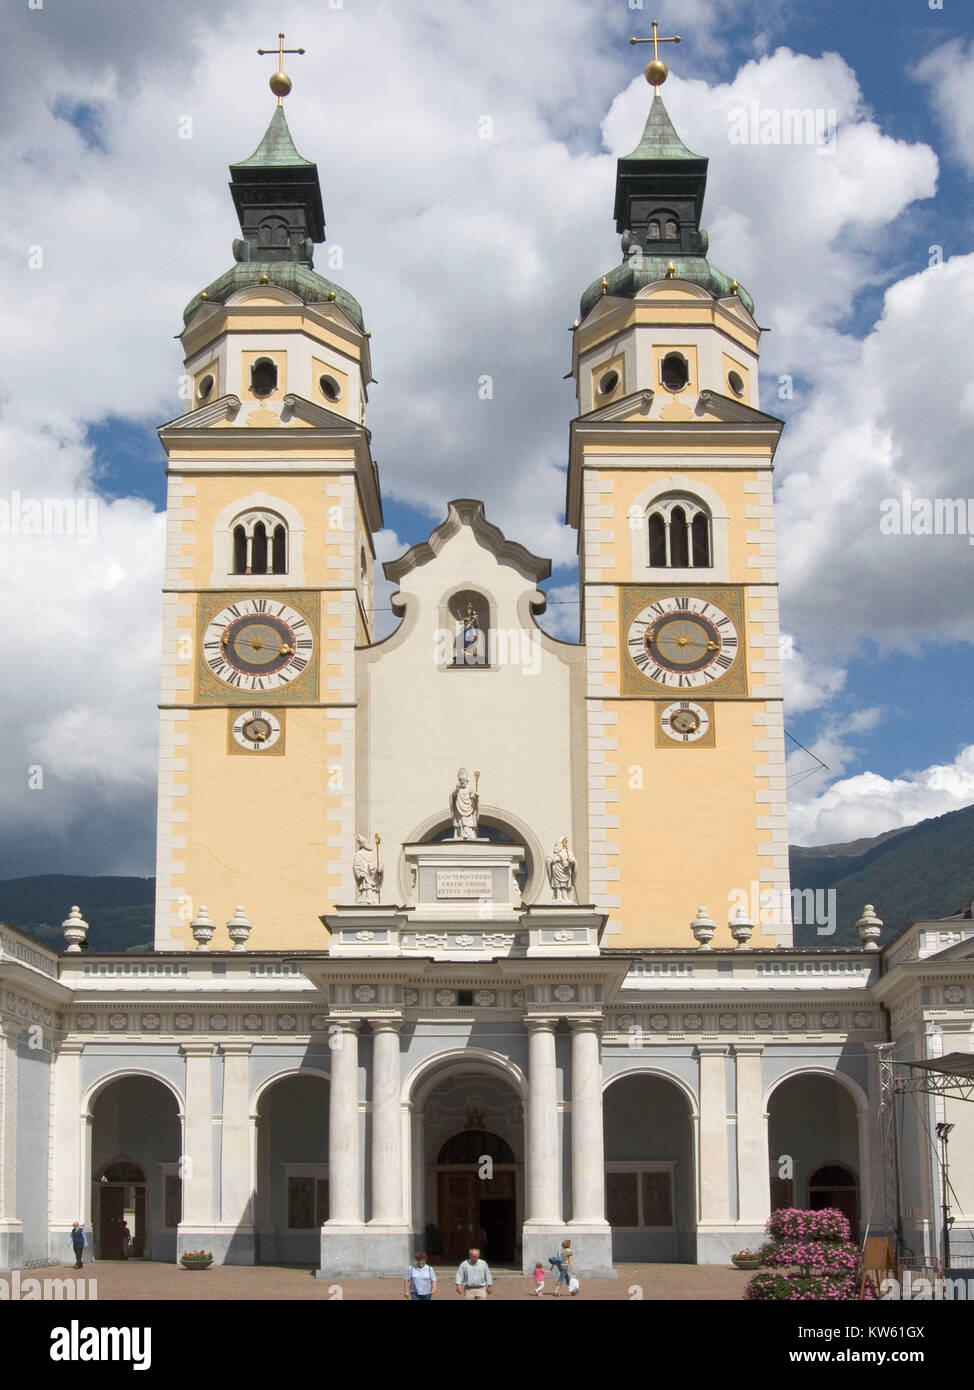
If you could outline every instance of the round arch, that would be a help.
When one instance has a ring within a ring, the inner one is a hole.
[[[401,1103],[415,1109],[422,1105],[436,1085],[453,1071],[501,1077],[512,1085],[521,1101],[526,1101],[528,1096],[528,1082],[524,1072],[507,1057],[484,1048],[466,1047],[443,1051],[418,1063],[404,1078],[401,1090]]]
[[[842,1072],[813,1064],[794,1067],[774,1080],[765,1091],[764,1098],[765,1115],[768,1115],[770,1102],[775,1091],[786,1081],[808,1076],[822,1076],[837,1082],[849,1093],[855,1103],[857,1118],[867,1114],[869,1110],[868,1096],[858,1083]]]
[[[163,1075],[146,1068],[126,1067],[124,1069],[99,1078],[89,1086],[82,1096],[81,1103],[81,1117],[90,1122],[93,1117],[93,1106],[101,1092],[114,1082],[133,1077],[141,1077],[161,1083],[174,1097],[177,1107],[177,1114],[181,1124],[185,1121],[185,1110],[183,1098],[177,1086]]]
[[[221,589],[237,587],[281,587],[283,581],[292,586],[304,585],[303,544],[305,530],[301,514],[293,504],[278,496],[260,490],[235,498],[224,506],[214,519],[212,531],[213,542],[211,584]],[[286,525],[288,566],[286,574],[242,575],[233,573],[233,522],[240,515],[251,511],[265,511],[278,514]]]
[[[640,1062],[633,1062],[604,1080],[602,1086],[603,1098],[612,1084],[627,1077],[643,1075],[669,1082],[679,1090],[688,1104],[690,1119],[695,1122],[699,1117],[699,1109],[697,1096],[690,1085],[680,1077],[661,1068]]]
[[[709,511],[712,546],[711,565],[703,569],[669,567],[665,571],[666,581],[697,578],[698,583],[703,576],[707,581],[727,580],[729,573],[728,541],[730,521],[726,502],[715,490],[703,481],[676,473],[649,482],[634,498],[629,508],[629,516],[632,521],[642,517],[647,524],[632,524],[629,529],[634,577],[659,577],[662,571],[650,569],[648,513],[658,498],[671,493],[685,494],[691,498],[697,498]]]
[[[250,1101],[249,1118],[253,1120],[259,1119],[258,1110],[262,1097],[278,1082],[295,1077],[306,1076],[310,1078],[317,1078],[330,1082],[330,1074],[322,1069],[309,1067],[285,1067],[274,1073],[258,1084],[252,1093]]]
[[[504,808],[481,802],[479,819],[511,836],[511,843],[523,844],[527,853],[528,877],[521,892],[525,903],[536,902],[543,886],[545,874],[545,855],[538,838],[525,822]],[[429,815],[416,825],[402,843],[413,844],[429,842],[435,832],[451,824],[449,809],[445,805],[442,810]],[[405,856],[400,854],[398,878],[402,901],[409,901],[410,889]]]

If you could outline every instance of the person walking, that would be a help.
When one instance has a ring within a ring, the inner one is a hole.
[[[478,1248],[471,1248],[468,1257],[458,1267],[455,1280],[457,1294],[462,1296],[467,1300],[486,1300],[487,1296],[492,1293],[493,1286],[491,1272],[486,1262],[480,1259],[480,1252]]]
[[[545,1285],[545,1272],[543,1264],[539,1261],[535,1266],[533,1272],[534,1289],[536,1296],[543,1296]]]
[[[87,1246],[87,1241],[82,1223],[77,1221],[73,1223],[70,1238],[75,1257],[75,1269],[82,1269],[84,1253]]]
[[[427,1262],[426,1251],[418,1251],[414,1256],[414,1263],[406,1270],[405,1281],[405,1299],[413,1301],[429,1301],[435,1292],[437,1283],[435,1271]]]
[[[562,1285],[568,1287],[571,1293],[571,1281],[574,1276],[573,1254],[570,1239],[562,1242],[560,1254],[561,1258],[557,1266],[558,1272],[558,1279],[555,1291],[555,1296],[559,1296]]]

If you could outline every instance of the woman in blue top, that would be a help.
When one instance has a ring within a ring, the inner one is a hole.
[[[423,1250],[414,1254],[414,1262],[405,1273],[405,1299],[413,1301],[430,1301],[436,1288],[436,1279],[435,1270],[427,1264],[427,1255]]]

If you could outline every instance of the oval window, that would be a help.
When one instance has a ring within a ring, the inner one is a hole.
[[[745,384],[743,379],[738,372],[732,370],[728,372],[727,380],[731,390],[737,396],[742,397],[745,393]]]
[[[661,364],[661,381],[664,388],[672,392],[682,391],[688,385],[689,373],[687,361],[680,353],[671,352],[664,357]]]
[[[612,393],[618,387],[620,380],[619,372],[613,369],[604,374],[598,382],[598,390],[600,395],[607,395]]]
[[[278,378],[277,367],[275,363],[269,359],[263,358],[254,362],[251,371],[251,389],[254,395],[260,397],[269,396],[276,390]]]
[[[211,374],[206,374],[200,381],[197,390],[197,398],[200,403],[205,402],[211,394],[215,386],[215,377]]]
[[[319,388],[326,399],[333,402],[337,402],[341,397],[341,388],[337,380],[334,377],[324,374],[319,377]]]

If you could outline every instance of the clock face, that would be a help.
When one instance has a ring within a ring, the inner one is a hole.
[[[663,709],[660,716],[660,724],[667,737],[678,743],[692,743],[704,738],[711,727],[708,713],[702,706],[691,701],[681,701],[670,704]]]
[[[263,709],[255,708],[246,711],[237,716],[232,726],[233,738],[240,747],[255,752],[267,751],[277,744],[281,736],[281,724],[275,715]]]
[[[626,639],[630,659],[647,678],[662,685],[685,689],[703,687],[725,675],[737,659],[739,648],[739,636],[731,618],[714,604],[703,598],[690,596],[661,597],[640,611],[630,625]]]
[[[307,666],[313,654],[313,639],[311,629],[302,615],[278,599],[243,598],[226,606],[211,619],[203,634],[203,656],[213,674],[230,688],[257,692],[280,689],[296,678]]]

